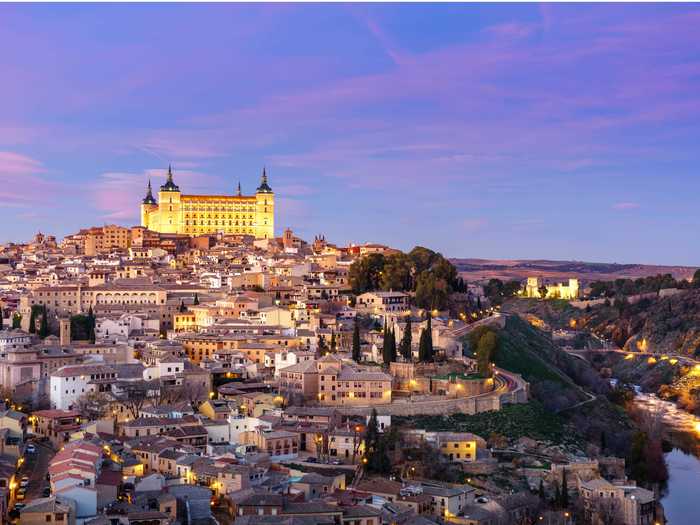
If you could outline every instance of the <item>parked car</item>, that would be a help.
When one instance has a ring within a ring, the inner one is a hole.
[[[25,476],[21,478],[20,485],[21,488],[26,488],[29,484],[29,478]]]
[[[42,497],[50,497],[51,493],[51,491],[50,487],[45,487],[42,493]]]
[[[24,503],[17,503],[14,505],[14,509],[18,510],[18,511],[26,507],[26,504]]]
[[[26,494],[25,490],[21,489],[19,490],[18,490],[15,496],[15,498],[17,501],[21,501],[25,499]]]
[[[308,463],[315,463],[317,462],[317,458],[313,457],[310,457],[306,459],[307,464]]]
[[[27,445],[26,450],[29,453],[36,453],[36,447],[35,445],[30,443],[30,444]]]

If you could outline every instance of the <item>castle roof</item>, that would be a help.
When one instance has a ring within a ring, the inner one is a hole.
[[[160,186],[160,191],[166,191],[179,192],[179,187],[174,183],[173,178],[171,165],[168,168],[168,174],[167,178],[166,183]]]
[[[157,204],[152,194],[152,191],[151,182],[149,178],[146,197],[143,199],[142,203],[145,204]]]
[[[264,168],[262,173],[261,182],[259,186],[256,190],[256,193],[272,193],[272,189],[271,188],[268,184],[266,169]]]

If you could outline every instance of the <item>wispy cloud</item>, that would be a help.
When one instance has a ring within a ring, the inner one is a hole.
[[[622,202],[615,203],[612,207],[613,209],[618,210],[629,210],[636,209],[640,208],[640,204],[636,202],[626,201]]]

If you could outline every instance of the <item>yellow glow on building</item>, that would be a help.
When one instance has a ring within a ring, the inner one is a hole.
[[[150,230],[162,233],[186,234],[192,236],[216,233],[250,235],[262,239],[274,237],[274,193],[268,184],[266,170],[262,173],[261,182],[254,195],[242,195],[239,183],[237,195],[192,195],[182,194],[173,180],[172,168],[168,168],[167,182],[160,186],[157,202],[153,196],[150,181],[148,186],[147,193],[141,204],[141,225]]]
[[[647,361],[649,365],[650,364],[654,364],[658,361],[652,355],[652,357],[649,357]]]

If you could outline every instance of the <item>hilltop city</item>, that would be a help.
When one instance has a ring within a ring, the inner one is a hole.
[[[425,246],[404,251],[378,243],[339,245],[321,234],[305,240],[286,227],[276,236],[274,179],[264,170],[254,194],[245,196],[240,185],[229,195],[189,195],[182,192],[172,167],[156,193],[150,180],[140,206],[140,226],[105,225],[86,228],[59,239],[40,232],[29,242],[4,244],[0,250],[0,522],[81,525],[144,525],[189,524],[387,525],[573,523],[650,525],[664,521],[658,493],[639,484],[651,473],[656,441],[633,434],[612,401],[609,387],[577,352],[581,347],[575,319],[568,327],[548,331],[542,316],[508,311],[503,301],[511,297],[526,305],[562,305],[584,313],[609,299],[589,299],[590,289],[575,276],[558,283],[533,275],[523,281],[466,281],[447,258]],[[641,441],[626,455],[630,434]],[[600,337],[600,348],[609,349],[610,342]],[[649,459],[649,471],[636,469]]]

